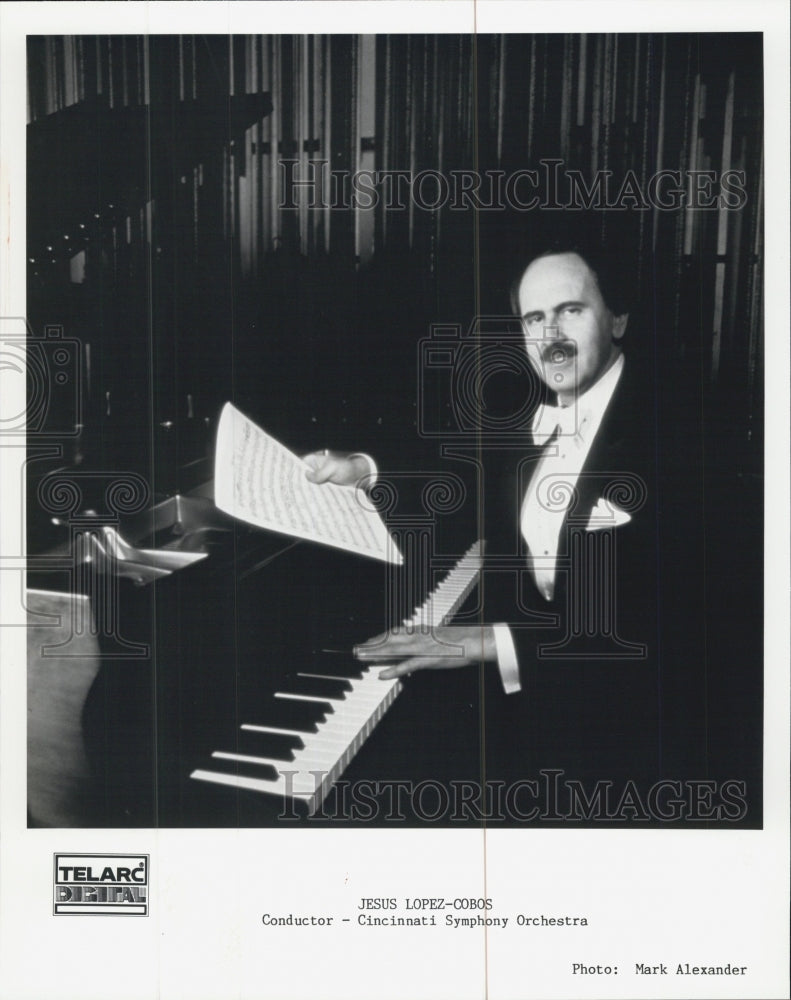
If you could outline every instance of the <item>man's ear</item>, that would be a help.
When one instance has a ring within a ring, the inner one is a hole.
[[[629,317],[629,313],[625,313],[618,316],[613,316],[612,336],[615,341],[622,339],[626,329]]]

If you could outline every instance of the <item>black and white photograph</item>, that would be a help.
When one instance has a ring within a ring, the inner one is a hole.
[[[762,51],[759,33],[682,35],[50,36],[28,38],[28,311],[33,353],[45,377],[63,370],[65,391],[41,395],[45,449],[28,463],[28,587],[33,591],[28,796],[31,823],[86,826],[233,826],[295,821],[303,804],[315,822],[762,826],[763,352]],[[364,512],[382,516],[384,553],[352,549]],[[456,566],[469,597],[445,608],[437,586]],[[272,455],[260,429],[286,447],[304,471]],[[62,607],[64,634],[47,642],[48,617]],[[217,430],[225,402],[229,452],[222,457]]]
[[[140,27],[140,11],[42,31],[43,17],[14,37],[17,76],[24,241],[14,243],[19,308],[3,308],[3,376],[23,384],[1,422],[6,520],[2,575],[16,670],[5,686],[21,707],[12,739],[14,836],[39,858],[49,941],[98,924],[145,941],[175,920],[174,958],[118,996],[215,997],[220,979],[193,971],[177,986],[187,940],[207,941],[216,923],[238,996],[515,997],[782,996],[783,923],[777,831],[786,827],[777,706],[787,703],[787,529],[781,497],[787,469],[787,337],[777,325],[777,264],[789,255],[774,225],[787,209],[787,183],[777,196],[777,69],[765,25],[788,17],[766,2],[759,17],[714,22],[568,18],[506,20],[505,5],[446,4],[445,24],[397,4],[379,26],[370,4],[259,4],[260,15],[188,33],[193,4],[174,4],[185,16]],[[362,991],[364,975],[388,949],[434,949],[456,970],[442,981],[418,962]],[[302,948],[324,957],[351,944],[370,951],[351,980],[293,969]],[[183,912],[190,877],[219,900],[204,929]],[[625,915],[643,881],[658,933],[630,926]],[[269,972],[251,971],[257,949],[281,954]],[[530,973],[517,972],[512,953],[523,950]],[[49,996],[76,996],[70,977]],[[706,926],[691,939],[695,904]]]

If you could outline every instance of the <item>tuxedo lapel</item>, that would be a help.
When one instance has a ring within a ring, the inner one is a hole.
[[[594,509],[601,499],[617,504],[619,492],[629,493],[631,488],[643,495],[649,477],[652,447],[651,407],[646,405],[646,394],[634,369],[627,363],[606,410],[584,465],[577,487],[577,498],[572,517],[573,523],[587,525]]]

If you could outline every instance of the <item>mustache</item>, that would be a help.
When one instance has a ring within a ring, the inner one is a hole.
[[[577,352],[577,345],[572,341],[557,341],[546,344],[540,348],[540,356],[543,363],[548,364],[560,364],[576,356]]]

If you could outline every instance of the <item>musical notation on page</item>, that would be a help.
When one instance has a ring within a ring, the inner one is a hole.
[[[220,418],[215,455],[215,505],[234,517],[260,527],[401,565],[403,558],[379,514],[361,489],[331,484],[317,485],[306,479],[306,463],[230,404],[226,403]]]

